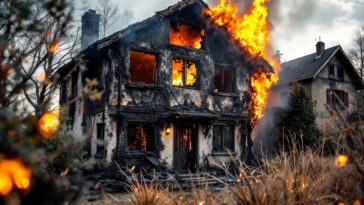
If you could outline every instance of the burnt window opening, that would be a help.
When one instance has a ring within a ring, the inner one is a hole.
[[[348,107],[348,93],[341,90],[334,90],[328,89],[327,92],[327,104],[332,107],[337,107],[341,109],[345,109],[345,107]]]
[[[235,91],[235,80],[234,69],[231,67],[224,67],[216,66],[215,69],[214,87],[214,91],[217,92],[230,93],[234,93]]]
[[[155,84],[156,83],[157,71],[157,56],[154,54],[138,51],[134,50],[130,50],[130,66],[129,70],[130,78],[130,82],[135,83]]]
[[[183,59],[175,58],[173,58],[172,63],[172,84],[173,86],[186,87],[196,87],[197,85],[197,64],[194,62]]]
[[[198,27],[186,24],[177,23],[175,24],[171,24],[170,29],[170,44],[180,46],[190,47],[192,48],[201,49],[201,46],[204,34],[204,30]]]
[[[97,123],[97,128],[96,132],[97,136],[97,141],[96,154],[99,155],[103,156],[104,152],[104,138],[105,124],[103,123]]]
[[[155,152],[154,148],[156,144],[155,141],[154,131],[154,127],[152,124],[142,123],[129,123],[127,127],[127,142],[128,150],[141,150]]]
[[[233,126],[229,125],[214,125],[213,130],[213,151],[216,152],[227,152],[229,151],[234,152],[234,135]]]

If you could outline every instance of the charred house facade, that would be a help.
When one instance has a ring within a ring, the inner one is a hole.
[[[201,0],[184,0],[141,22],[132,25],[106,38],[98,40],[98,15],[92,10],[85,13],[82,19],[83,50],[80,55],[84,60],[84,66],[77,65],[76,59],[58,71],[64,80],[60,83],[61,90],[60,103],[64,105],[69,115],[69,126],[78,137],[89,136],[85,148],[91,156],[102,159],[106,166],[116,159],[128,165],[139,164],[146,166],[164,163],[168,168],[179,171],[195,171],[206,165],[226,163],[235,159],[247,160],[249,150],[249,114],[247,92],[249,88],[248,80],[251,62],[238,45],[232,41],[226,31],[213,25],[203,13],[209,7]],[[81,97],[87,79],[98,79],[97,89],[103,92],[100,101]]]

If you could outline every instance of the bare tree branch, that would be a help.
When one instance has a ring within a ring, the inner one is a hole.
[[[364,30],[363,28],[357,30],[353,39],[353,47],[349,52],[349,57],[351,60],[353,64],[358,71],[362,79],[363,79],[364,75]]]
[[[115,4],[110,0],[100,0],[98,1],[98,5],[97,12],[101,14],[100,27],[100,31],[102,35],[102,37],[105,37],[108,33],[109,29],[114,25],[119,16],[119,10],[116,4]]]

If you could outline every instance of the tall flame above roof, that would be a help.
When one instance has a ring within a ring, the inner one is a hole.
[[[259,57],[264,58],[274,68],[274,72],[268,71],[264,69],[257,67],[250,76],[250,92],[251,100],[250,104],[252,112],[252,123],[254,124],[263,117],[263,112],[268,98],[269,90],[274,84],[278,82],[278,73],[280,69],[280,65],[273,57],[269,44],[270,38],[269,34],[270,28],[268,21],[268,9],[266,4],[270,0],[254,0],[251,8],[245,14],[239,15],[238,11],[239,5],[226,0],[220,0],[219,4],[206,12],[215,23],[220,26],[225,28],[236,41],[240,43],[240,45],[252,58]]]

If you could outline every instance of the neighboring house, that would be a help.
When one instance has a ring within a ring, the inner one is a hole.
[[[282,70],[280,74],[280,81],[277,87],[280,91],[279,94],[281,98],[280,106],[284,106],[288,97],[289,87],[294,82],[300,82],[312,99],[316,104],[315,109],[317,113],[317,124],[321,130],[328,130],[337,131],[345,120],[352,114],[358,111],[358,90],[363,89],[363,82],[340,45],[325,49],[325,43],[320,41],[316,45],[316,52],[293,60],[282,63]]]
[[[168,167],[178,171],[197,170],[208,162],[212,164],[227,163],[233,158],[246,160],[250,152],[250,117],[247,102],[247,91],[249,87],[249,75],[253,62],[229,36],[225,31],[212,24],[203,14],[203,10],[208,9],[207,5],[201,0],[184,0],[141,22],[132,25],[106,38],[98,40],[98,26],[99,16],[92,10],[86,12],[82,18],[82,55],[86,62],[84,69],[78,69],[76,59],[58,71],[59,76],[67,78],[60,83],[61,90],[60,104],[65,105],[71,119],[69,123],[76,135],[81,136],[90,132],[91,136],[87,148],[89,155],[104,159],[105,166],[115,159],[130,164],[145,166],[165,162]],[[86,78],[99,80],[98,88],[103,91],[102,99],[94,101],[88,99],[72,100],[81,95]],[[254,65],[271,69],[265,60],[256,59]]]

